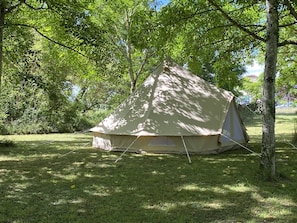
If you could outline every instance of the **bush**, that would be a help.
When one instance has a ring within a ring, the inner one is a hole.
[[[99,110],[97,111],[88,111],[84,113],[77,116],[75,122],[75,127],[74,125],[75,131],[85,131],[93,127],[110,114],[110,110]]]
[[[37,120],[26,121],[21,119],[17,119],[19,120],[12,121],[8,126],[7,124],[7,130],[8,134],[34,134],[49,133],[53,130],[49,127],[48,123],[43,121]]]
[[[5,122],[7,118],[7,114],[5,112],[3,103],[0,100],[0,134],[3,135],[7,135],[8,133],[8,132],[5,126],[6,126],[5,123]]]
[[[9,140],[0,140],[0,147],[11,147],[15,146],[15,143],[13,141]]]
[[[0,109],[0,135],[17,134],[35,134],[58,133],[68,133],[82,131],[86,131],[97,124],[110,113],[110,110],[101,109],[96,111],[91,111],[82,112],[74,106],[68,107],[63,107],[59,109],[36,109],[32,107],[28,107],[24,109],[24,111],[17,116],[9,115],[4,111],[4,105]]]
[[[6,129],[8,128],[6,128],[4,123],[0,123],[0,135],[5,135],[9,134],[8,130]]]

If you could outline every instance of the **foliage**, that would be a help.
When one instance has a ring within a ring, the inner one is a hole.
[[[88,121],[82,121],[80,114],[86,110],[93,109],[108,98],[110,89],[106,89],[95,94],[91,92],[98,88],[99,79],[94,77],[97,71],[96,66],[90,59],[82,55],[87,52],[90,58],[94,57],[91,51],[101,44],[99,36],[93,40],[95,33],[90,31],[94,28],[89,20],[89,15],[86,10],[90,1],[78,1],[66,2],[62,1],[24,1],[6,2],[3,6],[7,8],[5,18],[5,26],[3,38],[4,72],[0,102],[1,106],[1,116],[0,129],[2,134],[27,133],[71,132],[80,127],[86,127]],[[74,87],[78,91],[74,95]],[[86,24],[90,29],[86,30]]]
[[[276,85],[277,91],[277,98],[289,101],[293,101],[297,99],[297,75],[295,71],[297,65],[295,55],[295,49],[291,49],[291,47],[286,47],[283,49],[281,49],[281,56],[279,60],[279,73],[281,74],[277,79]],[[289,54],[284,57],[283,58],[282,53]],[[289,57],[290,59],[283,60],[286,58]]]
[[[247,78],[248,77],[243,78],[242,85],[240,88],[241,90],[245,91],[250,94],[252,95],[252,102],[256,102],[258,100],[262,98],[262,94],[263,88],[262,90],[263,82],[263,74],[261,74],[255,82],[250,80],[251,79]]]
[[[96,1],[94,5],[89,9],[92,16],[92,20],[98,29],[106,31],[103,33],[105,43],[100,46],[101,50],[106,51],[104,63],[97,61],[101,64],[100,75],[102,76],[111,83],[113,83],[117,86],[112,90],[120,95],[127,95],[127,86],[130,91],[129,93],[133,92],[139,83],[139,79],[143,77],[147,77],[148,72],[151,68],[150,63],[156,63],[158,55],[154,54],[155,58],[151,58],[156,50],[153,48],[152,43],[157,34],[155,33],[153,28],[154,20],[154,14],[148,2],[144,0],[138,1],[127,0],[125,1]]]
[[[182,64],[187,64],[190,70],[205,79],[214,82],[218,86],[235,92],[235,87],[239,85],[241,76],[245,71],[242,66],[247,62],[249,58],[248,54],[253,51],[253,45],[250,44],[252,37],[248,36],[237,29],[228,20],[224,19],[220,12],[209,5],[207,1],[178,1],[173,1],[167,6],[161,9],[160,19],[164,25],[163,35],[169,38],[166,49],[173,58]],[[242,6],[236,6],[236,4],[224,2],[231,16],[239,20],[238,23],[246,23],[259,22],[258,17],[262,15],[263,10],[256,11],[252,4],[248,7]],[[255,44],[259,44],[257,41]]]
[[[13,142],[15,141],[2,139],[0,141],[0,148],[3,147],[7,148],[8,147],[12,147],[17,145]]]

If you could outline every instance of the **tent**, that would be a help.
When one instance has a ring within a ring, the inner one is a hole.
[[[241,144],[246,144],[248,140],[248,136],[239,115],[235,102],[235,97],[231,92],[220,89],[186,70],[172,61],[165,61],[159,65],[156,69],[144,82],[141,86],[115,109],[112,114],[107,117],[91,130],[93,133],[93,146],[99,148],[106,150],[113,150],[137,152],[142,151],[150,153],[171,153],[198,154],[209,154],[218,153],[238,147]]]

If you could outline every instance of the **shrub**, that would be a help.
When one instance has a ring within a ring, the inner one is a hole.
[[[15,146],[15,143],[13,141],[9,140],[2,139],[4,140],[0,140],[0,147],[11,147]]]
[[[75,126],[74,126],[76,131],[85,131],[96,125],[102,120],[110,114],[110,110],[100,110],[96,111],[88,111],[77,116],[75,122]]]

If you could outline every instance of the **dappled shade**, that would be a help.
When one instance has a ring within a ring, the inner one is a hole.
[[[232,93],[218,88],[191,73],[184,68],[171,61],[165,61],[157,67],[157,68],[133,94],[124,101],[114,112],[95,127],[90,130],[94,132],[94,137],[93,146],[109,150],[114,149],[123,149],[129,147],[133,141],[134,144],[130,151],[142,149],[150,152],[181,153],[185,152],[185,145],[191,153],[209,153],[218,152],[234,146],[233,140],[239,143],[246,143],[247,139],[246,133],[238,114]],[[228,137],[221,137],[224,129],[224,134]],[[186,146],[182,141],[183,136]],[[232,139],[235,133],[236,137]],[[138,138],[136,142],[134,138]]]

